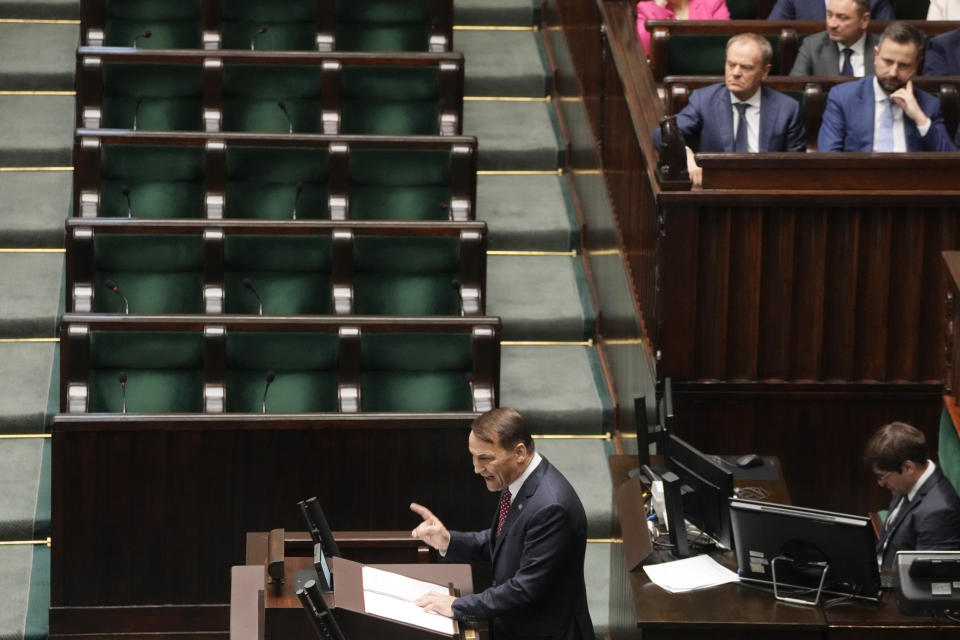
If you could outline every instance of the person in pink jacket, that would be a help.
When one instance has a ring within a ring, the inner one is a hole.
[[[637,5],[637,32],[645,51],[649,56],[650,36],[645,26],[645,21],[649,19],[692,20],[729,20],[730,16],[725,0],[641,0]]]

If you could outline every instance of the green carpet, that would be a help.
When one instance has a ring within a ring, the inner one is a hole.
[[[42,254],[32,253],[16,254],[0,254],[0,300],[4,300],[4,309],[0,322],[0,337],[11,338],[46,338],[55,336],[64,256],[58,253]]]
[[[477,198],[478,217],[488,224],[488,247],[493,250],[569,251],[579,246],[579,234],[576,227],[571,228],[571,206],[564,178],[554,175],[530,176],[493,175],[478,177]]]
[[[487,313],[503,318],[503,340],[527,340],[582,341],[594,335],[595,316],[587,294],[581,261],[566,255],[554,256],[488,256],[488,294]]]
[[[455,49],[463,53],[465,58],[465,96],[508,96],[543,97],[550,92],[549,77],[545,70],[538,33],[530,31],[458,31],[455,36]]]
[[[598,386],[600,367],[595,348],[582,346],[503,346],[501,353],[501,406],[514,407],[524,415],[534,432],[542,434],[600,434],[612,428],[612,411],[605,388]]]
[[[464,134],[478,136],[479,154],[478,169],[483,170],[555,170],[562,165],[563,152],[559,145],[552,105],[542,102],[469,101],[464,104]]]
[[[10,439],[0,441],[0,494],[3,498],[0,502],[0,541],[4,541],[34,539],[38,492],[40,484],[45,439],[32,438],[28,439]],[[49,476],[45,480],[49,484]],[[48,528],[48,522],[43,525]]]
[[[78,44],[79,34],[76,25],[69,24],[29,23],[0,23],[0,60],[4,61],[0,67],[0,90],[73,90],[74,54]]]
[[[51,343],[0,343],[0,379],[3,383],[0,387],[0,434],[42,433],[45,429],[48,403],[48,393],[54,362],[55,345]]]
[[[24,95],[0,95],[0,162],[0,166],[71,166],[74,125],[74,98],[69,96]]]
[[[588,521],[588,538],[609,538],[612,534],[611,498],[609,474],[598,471],[608,469],[607,457],[614,453],[612,441],[596,439],[562,439],[538,438],[534,442],[536,450],[549,459],[552,464],[572,483],[585,508]]]
[[[512,26],[528,26],[538,23],[539,3],[529,0],[457,0],[454,4],[454,24],[459,25]],[[459,46],[459,38],[464,32],[456,32],[454,39],[455,48]]]
[[[0,248],[62,248],[64,241],[64,220],[70,208],[73,173],[69,171],[56,172],[0,172],[0,192],[3,196],[0,200]]]
[[[612,544],[605,542],[587,542],[585,560],[585,579],[589,610],[597,639],[603,639],[609,626],[609,604],[610,570],[611,564],[610,557]]]
[[[0,631],[4,638],[22,637],[25,629],[29,596],[29,587],[33,562],[33,545],[18,545],[16,546],[0,546],[0,591],[3,595],[3,606],[0,606]]]

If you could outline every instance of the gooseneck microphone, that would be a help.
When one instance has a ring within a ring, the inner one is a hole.
[[[279,100],[276,105],[281,109],[285,116],[288,122],[288,133],[292,134],[294,131],[293,121],[287,108],[285,101]]]
[[[276,375],[273,370],[267,370],[265,377],[265,386],[262,399],[262,406],[261,408],[264,415],[267,411],[266,404],[267,394],[271,384],[275,379]]]
[[[121,394],[121,400],[122,404],[121,409],[122,414],[126,414],[126,392],[127,376],[127,372],[123,371],[119,375],[118,379],[120,384]]]
[[[255,288],[252,282],[249,278],[244,278],[242,281],[243,286],[249,290],[255,297],[258,303],[258,315],[263,316],[263,302],[261,298]]]
[[[122,194],[126,200],[127,206],[127,215],[128,219],[132,217],[132,207],[130,195],[130,191],[129,186],[123,185],[121,189]]]
[[[135,109],[133,115],[132,129],[137,132],[138,126],[138,113],[143,101],[143,96],[138,93],[135,97]]]
[[[136,49],[137,47],[138,40],[143,39],[149,39],[152,35],[150,31],[143,31],[134,38],[132,42],[132,47]]]
[[[297,220],[297,206],[303,190],[303,183],[299,181],[296,184],[295,198],[292,211],[292,220]]]
[[[106,280],[104,284],[108,289],[112,291],[119,296],[123,303],[124,307],[124,313],[129,315],[129,303],[127,299],[124,295],[119,289],[118,285],[114,281],[110,280]]]
[[[258,28],[250,40],[250,49],[251,51],[255,50],[256,40],[257,42],[258,37],[267,32],[268,32],[268,28],[264,26]]]

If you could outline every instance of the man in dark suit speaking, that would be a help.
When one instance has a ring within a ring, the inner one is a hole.
[[[500,408],[483,414],[472,423],[468,442],[475,472],[481,476],[490,491],[500,492],[500,503],[490,529],[478,532],[448,531],[441,521],[425,507],[415,503],[410,508],[424,519],[411,534],[437,549],[446,560],[463,562],[487,558],[493,563],[493,585],[480,593],[458,597],[430,593],[416,602],[425,609],[459,620],[469,618],[490,620],[495,640],[530,638],[553,638],[567,640],[593,640],[594,633],[588,610],[584,577],[584,561],[587,525],[584,509],[573,488],[558,470],[534,451],[534,443],[523,418],[514,409]]]
[[[893,566],[897,550],[960,550],[960,499],[950,482],[933,461],[927,459],[925,435],[916,428],[905,423],[895,422],[883,426],[875,433],[867,444],[864,457],[865,463],[875,474],[880,485],[890,490],[893,495],[882,538],[877,543],[877,554],[881,570],[890,570]]]

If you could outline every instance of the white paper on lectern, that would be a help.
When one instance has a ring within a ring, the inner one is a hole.
[[[437,584],[419,580],[367,566],[361,567],[365,611],[371,614],[450,635],[454,635],[455,631],[453,620],[444,616],[427,612],[413,602],[422,595],[433,592],[445,595],[449,593],[449,589]]]
[[[644,570],[653,583],[672,593],[678,593],[713,587],[723,584],[740,581],[738,575],[734,572],[724,567],[707,555],[701,555],[671,562],[643,566]]]

